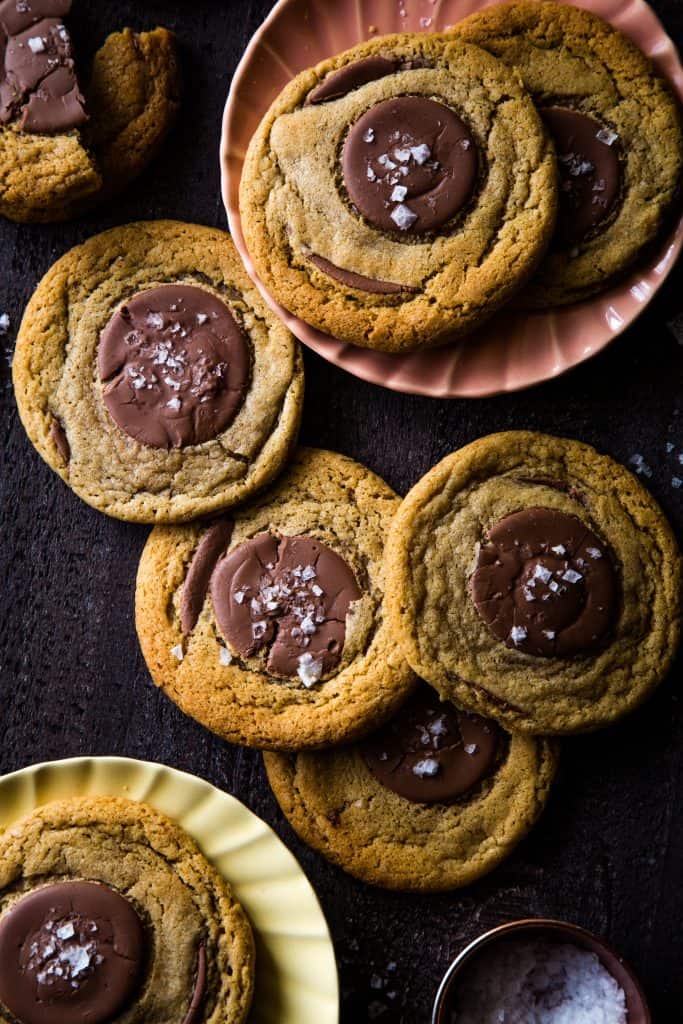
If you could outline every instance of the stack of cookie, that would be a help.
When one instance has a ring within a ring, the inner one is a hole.
[[[305,322],[347,343],[400,354],[440,346],[471,333],[508,302],[530,310],[574,302],[607,287],[633,265],[666,226],[679,190],[683,160],[683,138],[676,100],[651,64],[627,38],[590,12],[552,2],[525,2],[487,8],[462,22],[448,35],[400,35],[374,39],[302,73],[287,86],[268,111],[250,145],[241,181],[240,212],[245,240],[258,275],[279,303]]]

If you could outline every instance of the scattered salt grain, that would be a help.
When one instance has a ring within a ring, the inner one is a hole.
[[[599,560],[602,556],[602,552],[598,549],[594,547],[588,547],[586,550],[588,555],[595,560]]]
[[[207,322],[209,318],[207,314],[201,313],[196,314],[196,320],[199,325],[203,325]]]
[[[582,574],[575,571],[576,570],[568,569],[562,574],[562,579],[573,584],[578,582],[583,579]]]
[[[422,17],[420,20],[420,26],[424,28],[429,28],[432,24],[432,17]]]
[[[506,942],[497,945],[485,955],[481,955],[463,977],[454,1000],[454,1010],[459,1024],[559,1024],[627,1024],[625,993],[594,953],[571,945],[537,941]]]
[[[413,774],[419,777],[433,777],[439,773],[439,764],[434,758],[426,758],[419,761],[413,766],[412,771]]]
[[[642,455],[638,453],[634,453],[629,459],[629,463],[635,467],[636,474],[645,476],[649,478],[652,477],[652,468],[647,464]]]
[[[172,656],[176,658],[179,662],[183,662],[184,654],[182,646],[179,644],[171,648],[170,652]]]
[[[408,189],[404,186],[400,185],[396,185],[393,190],[390,198],[392,202],[396,202],[400,203],[407,197]]]
[[[367,170],[367,177],[369,181],[374,182],[377,180],[377,176],[372,166],[368,165]]]
[[[226,647],[220,646],[219,651],[219,661],[222,666],[228,666],[233,662],[233,657],[231,653]]]
[[[552,572],[546,567],[539,563],[535,567],[533,575],[533,579],[540,579],[544,583],[549,583],[552,577]]]
[[[683,484],[683,479],[677,476],[673,476],[671,482],[672,486],[676,489],[680,489]]]
[[[375,134],[374,129],[368,128],[363,135],[363,141],[367,143],[372,143],[375,139]]]
[[[417,146],[411,147],[410,153],[415,161],[418,165],[422,165],[431,157],[431,150],[425,143]]]
[[[543,634],[547,639],[551,640],[555,639],[556,634],[555,631],[551,630],[542,630]]]
[[[528,634],[527,629],[522,626],[513,626],[510,632],[510,638],[515,645],[519,644],[527,638]]]
[[[478,752],[479,748],[477,744],[472,743],[470,744],[466,744],[463,749],[468,755],[473,756]]]
[[[309,689],[319,681],[322,675],[323,665],[322,661],[316,661],[309,652],[300,656],[298,660],[298,668],[297,673],[304,686]]]
[[[610,128],[601,128],[596,134],[596,138],[608,146],[612,146],[618,138],[618,134]]]
[[[28,38],[28,45],[31,50],[34,54],[44,52],[45,48],[45,42],[43,38],[39,36],[35,37]]]
[[[405,204],[400,204],[394,209],[390,215],[392,220],[398,226],[400,230],[408,230],[415,222],[418,219],[416,214]]]
[[[563,545],[559,544],[551,548],[552,551],[559,556],[564,556],[566,553],[566,549]]]
[[[0,316],[0,334],[5,334],[9,330],[10,324],[10,319],[7,313],[2,313]]]

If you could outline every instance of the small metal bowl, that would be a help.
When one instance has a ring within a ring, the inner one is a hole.
[[[628,1024],[652,1024],[651,1014],[643,991],[636,977],[620,956],[603,941],[580,927],[570,923],[545,919],[525,919],[505,924],[483,934],[471,942],[450,965],[440,985],[434,1006],[432,1024],[457,1024],[457,1016],[452,1009],[451,998],[456,991],[458,981],[466,965],[470,964],[485,948],[495,942],[523,935],[547,940],[567,942],[595,953],[625,993]]]

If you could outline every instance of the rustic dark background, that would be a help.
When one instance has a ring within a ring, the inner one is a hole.
[[[96,0],[75,0],[74,34],[82,52],[91,53],[109,31],[128,25],[140,30],[160,23],[177,30],[182,46],[187,90],[180,124],[153,168],[110,207],[74,224],[54,227],[25,227],[0,222],[0,311],[11,316],[0,373],[0,575],[5,587],[0,614],[0,771],[8,772],[37,761],[84,754],[118,754],[160,761],[197,774],[236,795],[273,826],[298,857],[319,894],[333,933],[340,966],[344,1024],[367,1021],[426,1024],[438,982],[454,953],[489,925],[530,914],[568,918],[608,937],[636,967],[651,999],[657,1024],[683,1022],[683,704],[678,693],[682,662],[647,707],[611,730],[565,742],[561,775],[541,824],[505,865],[466,891],[432,898],[383,893],[353,881],[305,848],[289,829],[269,792],[259,754],[226,745],[186,717],[152,687],[138,648],[133,625],[134,577],[148,529],[111,521],[82,504],[38,458],[21,429],[10,385],[11,350],[24,306],[38,280],[59,255],[97,231],[135,219],[169,217],[225,228],[217,155],[221,115],[231,76],[249,38],[271,6],[270,0]],[[683,537],[683,493],[671,481],[683,468],[676,456],[683,451],[683,276],[677,271],[635,326],[597,359],[553,383],[513,396],[477,401],[437,401],[394,394],[358,381],[306,352],[307,396],[302,440],[350,455],[377,471],[402,494],[446,453],[490,431],[528,427],[581,439],[623,462],[640,453],[652,471],[646,482]],[[674,39],[683,42],[683,1],[657,0],[657,8]]]

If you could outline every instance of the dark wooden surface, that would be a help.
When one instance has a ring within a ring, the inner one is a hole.
[[[59,227],[30,228],[0,222],[0,310],[12,316],[0,373],[0,577],[4,585],[0,619],[0,771],[11,771],[38,761],[84,754],[118,754],[160,761],[197,774],[236,795],[272,825],[294,851],[317,890],[330,923],[340,965],[344,1024],[373,1020],[420,1024],[427,1021],[437,984],[450,959],[472,936],[499,922],[528,915],[559,915],[606,935],[635,964],[653,1004],[656,1024],[683,1022],[683,705],[679,690],[681,659],[668,682],[642,711],[607,732],[566,742],[560,778],[541,824],[503,867],[464,892],[431,898],[382,893],[350,879],[304,847],[283,820],[267,786],[259,754],[226,745],[185,716],[151,686],[136,640],[133,621],[134,576],[148,529],[111,521],[83,505],[40,460],[24,437],[11,392],[8,359],[23,308],[37,281],[59,255],[99,230],[135,219],[169,217],[224,227],[217,156],[221,112],[233,70],[249,38],[271,5],[270,0],[96,0],[75,0],[80,50],[90,53],[109,31],[128,25],[140,29],[160,23],[176,29],[182,42],[187,89],[181,123],[155,166],[119,200],[86,220]],[[677,452],[683,451],[683,349],[666,325],[683,312],[682,275],[679,270],[635,326],[603,355],[557,382],[513,396],[477,401],[438,401],[398,395],[361,383],[307,352],[307,397],[302,440],[343,452],[370,466],[402,494],[443,455],[482,434],[505,428],[531,428],[582,439],[623,462],[639,452],[653,470],[648,484],[683,537],[683,491],[672,487]],[[683,1],[659,0],[656,5],[674,39],[683,42]]]

